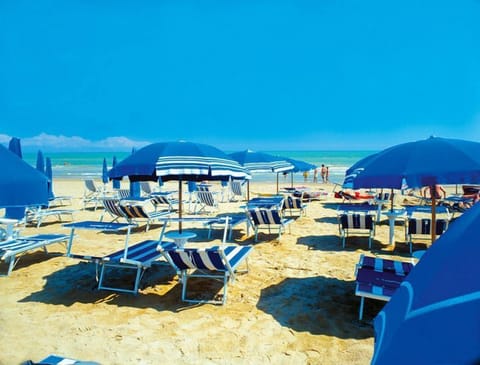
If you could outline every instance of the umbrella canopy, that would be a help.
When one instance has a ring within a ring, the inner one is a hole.
[[[292,171],[294,168],[293,164],[287,162],[285,158],[261,152],[257,152],[250,150],[241,151],[228,154],[232,159],[238,162],[251,173],[263,173],[272,172],[277,173],[281,172]],[[249,181],[247,187],[247,200],[249,200]],[[277,194],[278,192],[278,173],[277,175]]]
[[[0,207],[23,207],[31,205],[48,205],[47,182],[47,177],[0,144]]]
[[[347,170],[345,182],[354,189],[361,188],[389,188],[400,189],[405,187],[416,188],[438,184],[451,184],[474,183],[480,182],[480,143],[471,141],[433,137],[428,139],[396,145],[362,159]]]
[[[276,156],[261,152],[257,152],[250,150],[246,150],[238,152],[230,153],[229,155],[231,158],[239,163],[249,171],[252,173],[279,172],[290,171],[294,169],[294,167],[291,163],[287,162],[285,158]]]
[[[42,173],[45,173],[45,162],[43,154],[41,150],[38,150],[37,154],[36,167],[37,170]]]
[[[13,137],[9,142],[9,147],[8,149],[19,157],[22,158],[23,158],[21,147],[20,139]]]
[[[112,181],[112,185],[113,189],[120,189],[120,180],[116,179],[113,179]],[[116,156],[113,156],[112,164],[112,168],[114,168],[117,164],[117,160]]]
[[[423,364],[477,364],[480,360],[480,332],[479,328],[480,318],[480,267],[478,260],[480,249],[478,242],[478,229],[480,221],[480,204],[476,204],[450,225],[448,229],[423,256],[386,305],[374,320],[375,334],[375,346],[372,364],[414,363]]]
[[[159,177],[164,181],[179,180],[179,215],[181,219],[182,211],[182,181],[226,180],[230,177],[237,178],[250,178],[249,172],[222,151],[210,145],[181,141],[173,142],[155,143],[142,148],[120,162],[110,170],[109,177],[116,179],[129,175],[130,181],[157,181]],[[181,231],[181,221],[179,225]]]
[[[298,172],[300,172],[309,171],[315,169],[316,165],[303,161],[289,158],[285,158],[285,160],[294,166],[293,170],[289,171],[293,173]]]
[[[476,183],[480,182],[480,143],[471,141],[433,137],[423,140],[400,144],[368,156],[356,163],[347,170],[344,186],[355,189],[362,188],[382,188],[403,189],[407,187],[416,188],[427,186],[433,187],[437,184],[449,184]],[[435,194],[432,194],[432,227],[435,227]],[[435,238],[435,232],[432,228],[432,243]]]
[[[102,172],[102,182],[105,184],[107,184],[109,180],[108,174],[108,170],[106,158],[103,159]]]

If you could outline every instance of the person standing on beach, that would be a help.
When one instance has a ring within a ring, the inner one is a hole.
[[[321,174],[322,182],[325,183],[326,181],[327,173],[327,169],[323,163],[321,166]]]
[[[326,169],[325,178],[325,182],[329,182],[329,168],[327,165]]]
[[[304,171],[303,174],[304,178],[304,182],[308,182],[308,171]]]
[[[314,169],[313,178],[313,183],[317,183],[318,181],[317,176],[318,172],[317,168]]]

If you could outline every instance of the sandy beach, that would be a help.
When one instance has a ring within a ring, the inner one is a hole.
[[[396,247],[388,246],[388,225],[385,218],[378,226],[372,249],[368,250],[368,240],[366,236],[350,237],[344,250],[340,243],[335,207],[341,201],[332,197],[333,184],[309,184],[312,189],[324,189],[331,194],[326,200],[309,202],[306,215],[293,222],[279,241],[275,234],[260,233],[258,243],[248,236],[243,225],[234,231],[233,242],[240,245],[254,245],[249,260],[250,272],[238,275],[234,283],[230,284],[227,303],[223,306],[207,304],[192,305],[181,302],[181,286],[173,269],[164,263],[152,267],[144,276],[139,295],[96,290],[95,265],[65,256],[65,247],[60,244],[49,246],[48,256],[41,250],[29,253],[22,258],[10,276],[0,278],[1,303],[0,318],[0,364],[18,364],[29,359],[38,361],[51,353],[108,364],[369,364],[372,355],[374,339],[372,320],[385,303],[367,299],[363,322],[358,321],[359,297],[354,296],[354,281],[355,265],[362,253],[410,261],[402,226],[396,226]],[[123,247],[125,235],[90,231],[78,231],[73,244],[73,252],[101,256]],[[82,210],[83,181],[59,180],[54,183],[55,194],[74,196],[72,205],[63,208],[75,209],[74,221],[99,220],[103,210]],[[22,235],[40,233],[70,233],[56,218],[48,218],[40,228],[28,227],[21,231]],[[198,235],[190,244],[216,245],[221,243],[219,230],[208,241],[206,229],[200,224],[186,224]],[[147,233],[143,224],[132,232],[129,242],[134,243],[147,238],[158,239],[162,225],[154,224]],[[256,183],[251,183],[251,193],[275,193],[275,183]],[[220,203],[218,213],[242,212],[241,202]],[[199,280],[191,282],[193,292],[215,289],[215,285]],[[177,188],[176,183],[170,182],[166,188]],[[173,223],[167,230],[177,229]],[[2,262],[2,271],[7,268]]]

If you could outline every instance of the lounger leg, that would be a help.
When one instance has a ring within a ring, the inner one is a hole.
[[[359,313],[359,320],[361,321],[363,319],[363,315],[364,301],[365,297],[362,296],[361,299]]]

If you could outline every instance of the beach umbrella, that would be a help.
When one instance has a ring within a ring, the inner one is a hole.
[[[41,150],[38,150],[37,154],[36,167],[37,170],[42,173],[45,173],[45,162],[43,154]]]
[[[103,159],[102,172],[102,182],[105,184],[107,184],[109,180],[108,173],[108,169],[107,165],[106,158]]]
[[[114,179],[129,176],[130,181],[157,181],[160,177],[162,182],[178,180],[179,194],[179,217],[182,218],[182,181],[226,180],[231,177],[240,179],[250,178],[249,172],[222,151],[210,145],[180,141],[174,142],[155,143],[142,148],[120,162],[109,171],[109,177]],[[181,222],[179,222],[179,230],[182,230]]]
[[[120,180],[116,179],[113,179],[112,181],[112,185],[113,189],[120,189]],[[114,168],[117,164],[117,160],[116,156],[113,156],[112,164],[112,168]]]
[[[9,145],[8,149],[19,157],[22,158],[23,158],[20,139],[14,137],[9,141]]]
[[[46,159],[45,174],[47,176],[48,182],[48,196],[49,200],[51,200],[55,199],[55,196],[53,192],[53,174],[52,165],[50,157],[47,157]]]
[[[286,161],[290,163],[294,166],[293,170],[290,171],[291,177],[291,186],[293,189],[293,173],[300,172],[310,171],[316,169],[316,165],[303,161],[289,158],[285,158]]]
[[[32,205],[48,205],[47,177],[29,164],[24,161],[17,155],[13,153],[0,144],[0,163],[2,168],[0,170],[0,207],[24,207]]]
[[[295,168],[291,163],[287,162],[284,158],[261,152],[257,152],[247,149],[247,150],[231,153],[229,155],[232,159],[236,161],[251,173],[266,173],[271,172],[275,173],[291,171]],[[249,200],[249,180],[247,183],[247,200]],[[278,192],[278,173],[277,175],[277,194]]]
[[[478,242],[478,229],[480,222],[480,204],[476,204],[454,221],[446,232],[428,249],[385,306],[374,319],[375,345],[372,364],[399,364],[403,363],[428,364],[480,364],[480,280],[480,267],[478,260],[480,249]]]
[[[480,183],[480,143],[471,141],[433,137],[423,140],[399,144],[368,156],[356,163],[347,170],[343,187],[349,187],[354,189],[363,188],[389,188],[393,189],[418,188],[429,185],[433,191],[436,184],[449,184]],[[435,195],[432,194],[432,227],[435,227]],[[435,230],[432,228],[432,243],[435,238]]]

